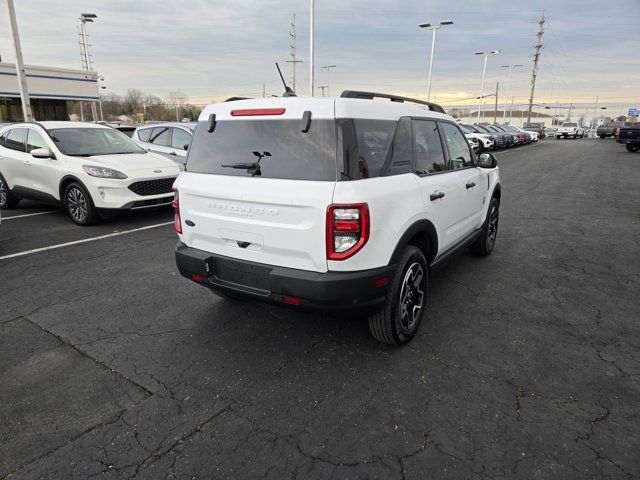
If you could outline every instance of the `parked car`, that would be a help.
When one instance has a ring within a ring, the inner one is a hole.
[[[627,150],[630,152],[638,152],[640,149],[640,125],[636,124],[629,124],[629,126],[619,127],[618,132],[616,137],[616,141],[625,145]]]
[[[510,133],[504,132],[498,129],[491,125],[479,125],[478,128],[483,128],[488,132],[497,134],[503,137],[505,141],[505,148],[511,148],[516,144],[516,140],[514,139],[514,135]]]
[[[513,125],[502,125],[503,128],[523,135],[527,144],[539,141],[540,138],[537,132],[532,130],[526,130],[520,127]]]
[[[465,133],[465,137],[469,143],[473,150],[476,155],[478,155],[480,149],[479,144],[479,140],[475,137],[471,135]]]
[[[488,130],[483,126],[479,125],[470,125],[469,127],[473,129],[475,132],[484,134],[489,135],[494,142],[494,150],[502,149],[507,147],[506,138],[504,135]]]
[[[545,130],[545,136],[555,137],[555,132],[556,134],[557,128],[555,127],[546,127]]]
[[[72,220],[79,225],[89,225],[98,221],[102,210],[135,210],[171,204],[173,198],[172,185],[180,170],[173,162],[161,156],[145,151],[124,134],[105,125],[77,122],[46,121],[37,123],[18,123],[0,130],[0,208],[15,208],[23,197],[63,205]]]
[[[124,125],[117,125],[112,127],[130,137],[131,138],[133,134],[137,127],[136,125],[126,125],[122,124]]]
[[[190,149],[187,168],[176,180],[175,223],[179,238],[175,259],[181,275],[224,296],[255,299],[293,307],[368,309],[371,334],[380,341],[395,345],[407,343],[415,334],[424,315],[429,269],[469,244],[477,255],[490,255],[496,241],[501,184],[495,156],[485,152],[477,161],[456,121],[435,104],[428,104],[428,110],[409,103],[427,103],[390,95],[348,91],[337,97],[298,98],[292,97],[246,100],[210,105],[202,110]],[[389,102],[372,101],[367,98],[397,99]]]
[[[571,137],[575,139],[584,137],[584,129],[579,122],[564,122],[558,129],[555,134],[556,139],[561,138],[567,138]]]
[[[504,132],[512,136],[514,146],[526,144],[526,137],[518,132],[515,132],[502,126],[498,125],[492,125],[492,127],[500,132]]]
[[[186,162],[187,151],[195,128],[195,123],[157,123],[136,128],[132,135],[132,139],[138,144],[149,151],[162,155],[174,161],[183,169]]]
[[[546,135],[545,130],[545,126],[543,122],[528,122],[523,125],[522,129],[526,131],[533,132],[537,133],[539,138],[541,139],[545,138]]]
[[[478,139],[478,149],[477,153],[478,155],[484,151],[489,151],[495,149],[495,141],[492,135],[487,133],[481,133],[472,126],[464,124],[460,124],[461,128],[467,137],[468,138],[470,137]]]
[[[617,139],[618,133],[620,128],[625,127],[632,127],[633,125],[632,123],[624,121],[616,121],[611,124],[612,128],[612,136]]]

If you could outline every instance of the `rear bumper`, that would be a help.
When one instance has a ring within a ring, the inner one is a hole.
[[[322,273],[263,264],[225,257],[189,247],[179,241],[175,251],[176,262],[181,275],[212,290],[278,304],[317,309],[345,309],[370,307],[384,302],[394,266],[354,272],[330,272]],[[385,277],[389,280],[384,285],[376,286],[376,282]]]
[[[640,139],[616,139],[616,142],[619,143],[627,145],[636,145],[640,144]]]

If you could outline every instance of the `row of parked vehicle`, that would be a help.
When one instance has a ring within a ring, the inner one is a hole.
[[[544,132],[541,134],[536,131],[529,131],[513,125],[465,124],[459,124],[477,154],[487,151],[509,148],[520,145],[524,145],[539,141],[544,136]]]

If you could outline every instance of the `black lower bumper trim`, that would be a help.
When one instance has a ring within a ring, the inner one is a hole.
[[[175,253],[177,266],[183,276],[211,289],[264,301],[322,309],[342,309],[366,307],[383,303],[386,297],[387,289],[393,270],[393,266],[354,272],[329,272],[323,273],[268,265],[225,257],[189,247],[179,241]]]

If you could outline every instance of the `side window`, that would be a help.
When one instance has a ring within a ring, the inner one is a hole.
[[[27,152],[31,152],[33,150],[41,148],[50,148],[46,142],[39,132],[33,129],[28,129],[27,146]]]
[[[165,146],[169,146],[170,129],[167,127],[161,127],[159,128],[154,128],[150,137],[150,142],[156,145]]]
[[[184,150],[185,145],[189,145],[191,141],[191,136],[185,131],[179,128],[173,128],[171,144],[172,147],[180,150]]]
[[[440,123],[449,149],[453,169],[463,168],[473,166],[473,162],[469,145],[463,134],[457,126],[449,123]]]
[[[436,122],[427,120],[413,120],[414,134],[415,170],[416,174],[424,174],[438,172],[446,170],[446,163],[443,149]]]
[[[144,142],[149,142],[151,134],[152,129],[150,128],[144,128],[146,129],[142,129],[138,130],[137,135],[140,140]]]
[[[26,151],[25,146],[25,140],[27,129],[23,128],[14,128],[9,130],[8,134],[6,138],[6,142],[5,147],[14,150],[24,152]]]
[[[6,147],[6,137],[8,132],[5,132],[0,135],[0,146]]]

